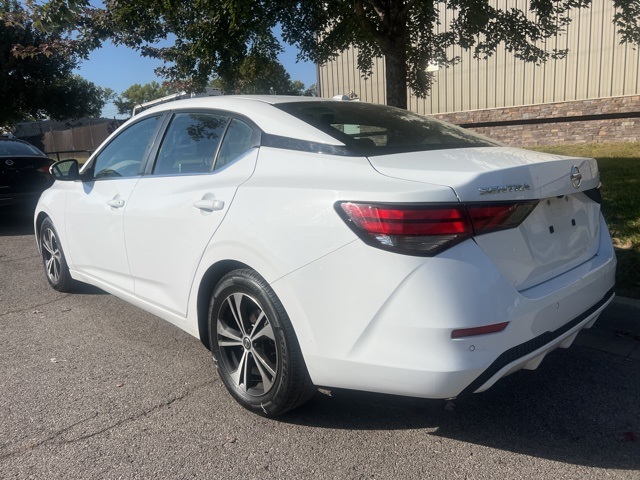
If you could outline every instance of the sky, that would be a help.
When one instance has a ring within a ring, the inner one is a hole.
[[[84,61],[75,72],[98,86],[112,88],[118,95],[135,83],[144,84],[154,81],[162,83],[163,79],[157,77],[154,72],[155,68],[162,65],[161,61],[142,57],[137,51],[121,46],[116,46],[106,41],[103,47],[91,53],[89,59]],[[285,50],[279,57],[280,62],[284,65],[292,80],[300,80],[308,87],[316,82],[316,69],[314,64],[310,62],[296,62],[297,48],[283,44]],[[107,104],[103,110],[103,117],[112,118],[117,115],[117,108],[112,104]]]

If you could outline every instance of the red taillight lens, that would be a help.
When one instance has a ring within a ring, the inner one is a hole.
[[[463,206],[459,204],[455,205],[379,205],[345,202],[339,204],[338,211],[353,230],[367,243],[376,247],[414,255],[433,255],[471,235],[472,229],[469,218]]]
[[[539,201],[517,202],[482,204],[468,204],[466,207],[474,226],[474,233],[478,235],[495,231],[517,227],[528,216]]]
[[[50,174],[50,169],[51,165],[47,164],[47,165],[42,166],[37,169],[40,172],[44,174]]]
[[[347,202],[338,202],[335,207],[338,212],[355,233],[367,243],[375,247],[411,255],[432,256],[473,235],[477,235],[518,226],[534,208],[537,201],[487,204],[434,204],[402,205],[395,204],[387,205]]]
[[[469,233],[469,222],[461,206],[440,206],[428,208],[422,207],[384,206],[350,203],[342,203],[342,210],[360,227],[372,234],[399,235],[425,235],[458,234]]]

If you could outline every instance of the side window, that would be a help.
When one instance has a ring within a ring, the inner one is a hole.
[[[94,162],[93,169],[94,178],[105,178],[130,177],[138,175],[146,153],[150,145],[159,122],[160,116],[155,116],[143,120],[131,126],[122,132],[99,153]]]
[[[237,119],[233,119],[223,140],[218,157],[215,164],[214,170],[222,168],[249,150],[254,146],[253,141],[253,129],[245,123]]]
[[[229,121],[229,117],[222,115],[203,113],[176,113],[168,128],[161,145],[153,172],[156,175],[161,175],[185,173],[199,173],[210,172],[220,141]]]

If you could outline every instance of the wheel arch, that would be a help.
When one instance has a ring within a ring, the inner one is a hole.
[[[36,239],[39,239],[40,237],[41,228],[43,223],[46,218],[50,218],[48,214],[46,212],[42,211],[38,213],[38,214],[35,221],[35,233]],[[37,240],[38,247],[40,250],[40,245],[39,240]]]
[[[207,349],[212,350],[209,343],[208,320],[209,306],[212,293],[219,281],[228,273],[234,270],[241,269],[253,269],[244,263],[234,260],[222,260],[210,266],[203,276],[198,288],[197,303],[197,310],[198,332],[200,340]]]

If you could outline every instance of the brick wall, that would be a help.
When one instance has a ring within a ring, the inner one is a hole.
[[[592,143],[640,141],[640,95],[635,95],[603,99],[596,99],[515,107],[501,108],[433,115],[436,117],[473,130],[509,145],[524,146],[549,145],[567,143]]]

